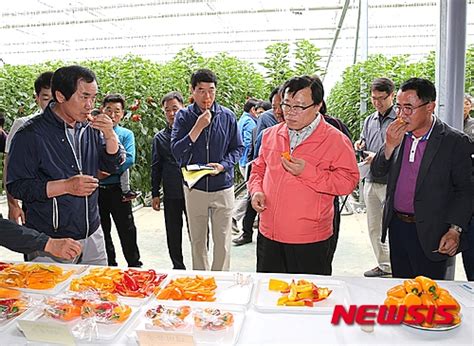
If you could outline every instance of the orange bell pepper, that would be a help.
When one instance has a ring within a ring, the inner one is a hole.
[[[446,305],[452,305],[457,307],[453,310],[449,310],[447,311],[459,313],[458,312],[460,311],[460,306],[456,299],[450,295],[448,291],[444,289],[440,289],[438,298],[435,301],[437,306]]]
[[[404,281],[403,285],[407,293],[412,293],[416,295],[418,295],[422,293],[422,287],[420,283],[414,280],[410,279]]]
[[[420,297],[417,295],[413,293],[408,293],[403,299],[403,305],[404,305],[408,307],[414,305],[422,305],[422,301]]]
[[[384,304],[386,306],[393,306],[391,305],[397,306],[401,305],[403,302],[403,298],[399,298],[394,296],[389,296],[385,299]]]
[[[424,292],[432,295],[436,299],[439,293],[439,289],[437,283],[433,280],[429,278],[422,276],[417,276],[414,280],[420,284],[423,291]]]
[[[282,157],[289,161],[291,160],[291,154],[287,151],[282,153],[281,152],[281,157]]]
[[[425,320],[420,324],[424,327],[431,328],[433,327],[433,323],[429,322],[427,322],[427,317],[429,313],[430,306],[436,306],[436,304],[434,300],[432,295],[425,292],[421,294],[421,304],[427,308],[420,309],[419,312],[423,314],[425,316]]]
[[[395,286],[388,290],[387,292],[387,296],[390,296],[399,298],[403,298],[406,296],[407,292],[405,289],[404,285],[400,284],[400,285]]]

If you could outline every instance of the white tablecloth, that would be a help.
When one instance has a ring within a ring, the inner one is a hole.
[[[343,323],[337,326],[331,324],[331,314],[264,313],[257,311],[253,305],[248,304],[244,324],[238,340],[238,345],[259,345],[282,344],[288,345],[305,344],[338,344],[381,345],[420,345],[424,344],[439,345],[474,345],[474,325],[472,301],[472,297],[457,294],[457,289],[460,282],[438,281],[440,285],[450,291],[460,302],[462,306],[462,323],[458,328],[447,331],[424,331],[401,325],[393,326],[387,326],[375,325],[373,332],[363,332],[358,324],[350,326]],[[351,300],[350,304],[363,305],[370,304],[381,305],[386,297],[386,291],[391,287],[403,281],[398,279],[375,279],[348,277],[330,277],[334,279],[344,281],[347,285]],[[3,332],[0,339],[0,345],[35,345],[28,342],[15,325]],[[116,345],[136,345],[135,338],[131,337],[134,329],[139,323],[138,319],[112,343]],[[179,271],[180,275],[194,275],[201,272],[185,271]],[[252,273],[255,282],[265,275]],[[299,275],[287,275],[288,280]],[[314,282],[318,283],[318,277],[314,276]],[[212,275],[212,272],[204,273],[200,274]],[[325,279],[329,277],[319,277]],[[175,274],[178,272],[169,272]]]

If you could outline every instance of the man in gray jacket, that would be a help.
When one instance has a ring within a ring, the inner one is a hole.
[[[360,141],[356,141],[354,145],[355,149],[362,151],[366,164],[370,165],[376,153],[384,144],[386,130],[389,124],[396,119],[396,115],[393,110],[394,84],[390,79],[384,78],[378,78],[373,81],[371,87],[371,101],[376,111],[365,119]],[[363,190],[366,207],[368,230],[370,239],[378,265],[374,268],[365,272],[363,276],[370,277],[377,277],[386,276],[391,274],[389,251],[388,245],[381,242],[382,220],[382,211],[385,203],[387,176],[376,178],[369,173],[365,180]]]

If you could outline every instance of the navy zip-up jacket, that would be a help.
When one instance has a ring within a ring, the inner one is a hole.
[[[0,228],[1,230],[0,245],[5,247],[13,251],[27,254],[36,251],[43,251],[49,238],[46,234],[17,224],[8,220],[0,219]]]
[[[171,151],[181,168],[189,164],[219,163],[224,166],[224,171],[215,176],[206,176],[196,183],[193,188],[203,191],[210,192],[220,191],[233,186],[234,174],[234,165],[239,161],[244,149],[237,126],[237,122],[235,114],[227,108],[214,103],[211,108],[212,119],[210,125],[203,130],[194,144],[188,135],[202,112],[198,106],[194,103],[176,113],[171,138]]]
[[[7,174],[7,188],[13,197],[22,200],[26,205],[26,226],[41,231],[54,238],[64,238],[83,239],[97,230],[100,223],[98,208],[98,190],[94,191],[89,197],[80,197],[67,194],[51,198],[47,197],[46,186],[49,181],[64,179],[80,174],[88,175],[96,177],[99,170],[115,173],[119,168],[124,156],[123,146],[114,156],[107,154],[102,132],[93,129],[86,123],[77,123],[75,128],[77,135],[76,145],[80,148],[77,158],[66,133],[67,129],[66,123],[53,113],[51,108],[55,102],[51,102],[42,114],[29,120],[15,135],[9,154],[9,162]]]
[[[171,152],[171,128],[167,127],[156,134],[153,141],[152,154],[151,180],[152,186],[152,197],[160,197],[160,186],[162,183],[164,196],[165,199],[184,199],[183,184],[183,179],[180,167],[179,166]]]

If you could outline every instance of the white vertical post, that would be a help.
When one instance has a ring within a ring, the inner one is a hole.
[[[467,24],[466,19],[467,5],[465,0],[449,0],[447,8],[447,31],[446,75],[446,111],[443,120],[452,126],[462,131],[463,127],[463,99],[465,80],[466,33]]]
[[[446,101],[446,57],[447,51],[446,47],[447,25],[447,6],[448,0],[439,0],[438,5],[439,14],[438,29],[438,36],[436,53],[435,76],[435,82],[437,93],[437,98],[436,113],[439,118],[444,120],[446,111],[445,109]]]

